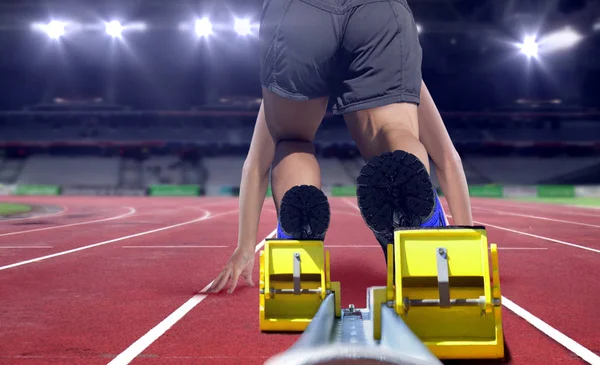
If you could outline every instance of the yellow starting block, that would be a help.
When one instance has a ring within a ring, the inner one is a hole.
[[[330,282],[329,252],[324,250],[323,241],[276,240],[272,239],[265,241],[264,249],[260,251],[260,304],[260,331],[303,331],[310,323],[328,294],[333,294],[336,299],[336,313],[339,317],[341,312],[340,293],[340,282]]]
[[[440,359],[504,359],[504,350],[497,248],[495,244],[488,246],[485,227],[438,227],[400,230],[395,232],[395,244],[388,246],[388,274],[386,286],[367,288],[367,308],[357,309],[352,306],[342,309],[339,282],[330,282],[329,255],[321,241],[268,240],[260,257],[260,327],[262,331],[303,331],[302,336],[291,348],[269,360],[268,365],[290,364],[328,364],[343,361],[348,364],[358,361],[375,361],[381,364],[441,364]]]
[[[452,227],[447,229],[409,230],[395,231],[394,259],[394,276],[395,286],[392,299],[395,311],[434,354],[441,359],[463,359],[504,358],[504,351],[497,246],[493,243],[489,248],[491,255],[491,276],[486,229],[482,227],[472,227],[468,228]]]

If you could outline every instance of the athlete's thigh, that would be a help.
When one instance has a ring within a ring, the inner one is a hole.
[[[284,98],[274,93],[263,87],[263,99],[266,124],[272,137],[276,143],[283,140],[313,141],[325,114],[329,98],[325,97],[301,101]]]
[[[335,64],[335,57],[341,38],[341,17],[321,8],[312,6],[300,0],[266,0],[263,9],[260,28],[260,77],[263,88],[286,99],[302,101],[325,97],[330,94],[331,71]]]
[[[355,8],[348,16],[341,48],[342,50],[339,62],[344,71],[334,93],[336,97],[334,109],[335,114],[341,114],[373,108],[395,103],[406,103],[419,104],[420,97],[422,52],[415,21],[406,0],[389,0],[363,4]]]

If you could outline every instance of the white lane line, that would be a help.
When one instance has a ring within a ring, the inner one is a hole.
[[[362,248],[381,249],[381,247],[380,246],[370,245],[325,245],[325,248]],[[548,250],[548,248],[528,247],[498,247],[498,250]]]
[[[191,245],[174,245],[170,246],[122,246],[122,248],[173,248],[226,248],[229,246],[221,246]]]
[[[29,246],[25,245],[23,246],[0,246],[0,249],[40,249],[53,248],[53,246]]]
[[[494,209],[488,209],[476,207],[471,208],[474,210],[488,211],[502,215],[518,216],[520,217],[531,218],[541,220],[552,221],[562,223],[591,227],[596,228],[600,228],[600,225],[597,225],[579,222],[550,218],[524,214],[508,212]]]
[[[28,264],[56,257],[104,245],[124,240],[154,233],[178,227],[202,221],[228,214],[237,212],[238,209],[213,215],[208,211],[205,211],[205,213],[202,217],[192,220],[172,225],[159,228],[113,239],[77,248],[61,252],[20,262],[0,267],[0,271],[1,271]]]
[[[552,327],[507,298],[502,295],[502,305],[506,307],[514,313],[534,326],[551,338],[588,362],[595,365],[600,365],[600,358],[589,350]],[[534,237],[542,239],[547,239],[540,236],[533,235]],[[524,232],[514,231],[516,233],[526,234]],[[360,209],[356,205],[352,204],[356,209]],[[477,223],[487,225],[481,222],[475,222]]]
[[[106,365],[117,365],[128,364],[132,361],[149,346],[160,337],[182,318],[197,305],[207,297],[207,294],[196,294],[163,320],[157,325],[141,337]],[[255,247],[255,254],[265,245],[266,239],[274,237],[277,231],[276,229],[272,232]],[[211,281],[207,286],[200,291],[200,293],[205,293],[214,281]]]
[[[498,247],[498,250],[548,250],[548,248],[538,248],[516,247]]]
[[[132,207],[123,207],[128,209],[127,213],[112,217],[101,219],[81,222],[63,225],[41,228],[29,230],[0,234],[0,237],[15,235],[42,231],[55,229],[75,226],[95,223],[108,221],[121,219],[131,215],[135,213],[136,209]]]
[[[575,206],[552,203],[541,205],[536,205],[524,204],[519,204],[519,202],[511,201],[496,201],[486,200],[486,206],[491,208],[498,207],[502,209],[513,208],[531,210],[547,213],[584,216],[600,218],[600,214],[591,214],[600,208],[594,207]],[[564,208],[583,208],[579,210],[567,209]],[[510,202],[514,202],[516,204],[510,204]],[[583,212],[587,210],[589,212]]]
[[[600,253],[600,250],[588,247],[567,242],[546,237],[516,230],[487,223],[479,221],[474,221],[474,223],[480,224],[487,227],[493,227],[502,230],[522,235],[528,236],[539,239],[561,244],[564,245],[574,247],[581,249],[586,250],[593,252]]]
[[[515,303],[504,297],[502,297],[502,305],[503,305],[514,313],[528,322],[548,336],[590,364],[600,365],[600,357],[575,341],[549,325],[540,319],[524,309]]]

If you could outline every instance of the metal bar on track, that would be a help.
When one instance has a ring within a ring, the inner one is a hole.
[[[306,348],[312,348],[329,343],[332,335],[335,318],[335,299],[334,294],[328,294],[311,322],[297,341],[289,350],[294,350]]]
[[[381,307],[381,345],[388,347],[404,355],[412,358],[421,360],[423,364],[442,365],[440,361],[421,341],[411,330],[406,324],[396,313],[393,309],[384,304]]]

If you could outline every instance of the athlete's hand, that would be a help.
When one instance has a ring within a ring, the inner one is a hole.
[[[254,286],[252,279],[252,273],[255,257],[254,246],[247,246],[237,247],[230,258],[225,267],[206,291],[208,293],[217,293],[221,291],[231,279],[231,283],[228,290],[229,295],[235,290],[239,277],[241,276],[245,279],[247,286]]]

